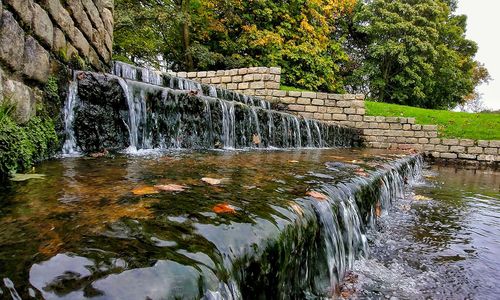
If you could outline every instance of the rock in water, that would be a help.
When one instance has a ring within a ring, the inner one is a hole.
[[[78,88],[78,96],[80,99],[80,103],[75,109],[74,129],[78,147],[85,153],[97,153],[107,149],[114,150],[127,148],[129,144],[129,135],[127,127],[128,111],[128,105],[124,93],[115,77],[93,73],[84,73],[84,76],[79,77]]]

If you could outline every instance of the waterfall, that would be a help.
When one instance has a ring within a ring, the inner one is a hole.
[[[134,97],[131,88],[124,79],[118,77],[118,81],[122,88],[124,92],[129,110],[127,128],[129,132],[129,142],[130,140],[129,149],[131,151],[136,151],[138,148],[138,129],[136,111],[136,107],[134,101]]]
[[[274,125],[274,121],[273,114],[269,111],[267,111],[268,123],[268,147],[272,147],[275,146],[274,134],[273,133]]]
[[[113,70],[116,76],[91,73],[84,82],[79,80],[79,90],[101,90],[100,95],[105,95],[117,85],[123,92],[122,100],[118,99],[113,102],[117,107],[111,111],[108,105],[106,117],[94,116],[98,120],[107,120],[108,124],[101,124],[98,128],[115,128],[121,137],[114,136],[104,132],[98,133],[82,132],[76,136],[85,140],[85,148],[80,150],[85,153],[103,151],[94,145],[105,144],[105,149],[112,150],[127,149],[132,152],[142,149],[183,148],[207,149],[221,146],[230,149],[250,148],[258,146],[258,148],[347,147],[354,145],[358,139],[356,130],[332,124],[324,124],[318,121],[304,119],[290,114],[269,109],[270,103],[264,100],[201,84],[188,79],[173,77],[167,74],[163,75],[157,72],[116,62]],[[92,99],[80,99],[81,95],[75,98],[76,91],[72,90],[66,105],[74,107],[76,100],[86,103],[100,102]],[[74,136],[71,132],[71,116],[66,117],[68,137]],[[73,149],[75,142],[69,139],[66,149]],[[88,111],[86,115],[93,115],[96,111]],[[83,105],[80,109],[87,109],[88,105]],[[77,132],[85,131],[85,128],[79,128]],[[91,141],[95,136],[99,141]],[[129,144],[124,144],[127,139]]]
[[[312,147],[314,146],[312,138],[312,135],[310,127],[309,120],[307,119],[305,119],[306,128],[307,136],[307,147]]]
[[[294,116],[293,119],[296,127],[295,130],[295,139],[296,141],[295,146],[299,148],[303,147],[302,146],[301,133],[300,127],[300,123],[298,118]]]
[[[209,86],[209,91],[208,96],[215,98],[217,97],[217,90],[215,86]]]
[[[322,135],[320,130],[318,122],[314,122],[313,124],[317,132],[318,136],[318,147],[323,147]]]
[[[222,117],[223,135],[222,139],[224,148],[229,149],[235,149],[235,111],[234,104],[221,100],[220,99],[220,103],[222,112]]]
[[[156,85],[163,85],[163,82],[161,77],[159,73],[155,72],[155,71],[144,68],[143,70],[142,68],[142,81],[148,83]]]
[[[252,134],[257,136],[259,140],[259,144],[258,142],[255,146],[260,148],[262,140],[262,136],[260,128],[260,124],[259,120],[255,107],[251,106],[251,111],[254,123],[255,128],[255,132],[252,133]]]
[[[78,83],[75,77],[74,80],[70,82],[68,91],[68,95],[65,103],[64,110],[64,118],[65,136],[66,138],[62,150],[63,156],[72,156],[80,154],[77,148],[75,135],[74,133],[73,124],[75,116],[75,108],[78,104],[79,99],[78,96]]]

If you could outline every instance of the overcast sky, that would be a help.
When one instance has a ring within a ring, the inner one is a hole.
[[[476,59],[485,64],[493,80],[487,85],[483,85],[478,90],[483,94],[482,98],[487,108],[500,109],[500,14],[500,0],[459,0],[458,14],[464,14],[468,16],[467,37],[477,42],[479,47]]]

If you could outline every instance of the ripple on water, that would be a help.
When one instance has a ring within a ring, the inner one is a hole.
[[[434,167],[424,175],[427,180],[418,184],[413,192],[408,190],[405,198],[398,201],[389,215],[378,220],[378,231],[374,231],[369,234],[371,255],[370,259],[356,261],[354,271],[360,276],[357,285],[357,295],[361,298],[393,297],[415,299],[452,299],[461,298],[484,299],[498,299],[500,288],[497,281],[500,276],[500,196],[498,188],[500,184],[500,173],[490,171],[482,172],[442,167]],[[414,193],[431,198],[429,201],[414,201]]]

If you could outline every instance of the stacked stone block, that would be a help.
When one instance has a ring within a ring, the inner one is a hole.
[[[435,125],[424,125],[416,124],[413,118],[363,116],[363,122],[356,122],[355,127],[362,129],[362,133],[367,147],[383,149],[414,149],[423,152],[428,156],[432,158],[450,160],[461,160],[485,163],[496,163],[500,162],[500,141],[485,141],[481,140],[477,141],[469,139],[444,139],[438,137],[438,127]]]
[[[388,149],[413,149],[423,152],[429,157],[446,160],[476,162],[480,163],[497,164],[500,160],[499,141],[478,141],[462,139],[439,139],[438,126],[416,124],[415,118],[371,116],[365,116],[365,110],[364,95],[316,93],[318,92],[286,91],[280,90],[281,68],[272,68],[258,67],[228,70],[196,72],[185,72],[171,73],[176,76],[187,78],[204,83],[210,84],[249,95],[256,96],[278,103],[290,112],[306,118],[338,123],[360,129],[366,146],[371,148]]]
[[[267,100],[273,100],[273,94],[280,89],[281,72],[281,68],[273,67],[251,67],[249,68],[244,68],[227,70],[192,72],[169,72],[171,75],[183,78],[187,78],[193,80],[206,84],[208,84],[252,96],[257,96]]]
[[[39,88],[45,84],[52,72],[57,72],[60,66],[67,66],[73,61],[87,62],[89,68],[102,71],[108,68],[112,54],[113,24],[113,0],[0,0],[0,78],[0,91],[4,91],[0,97],[0,102],[8,99],[17,106],[18,118],[20,122],[27,121],[34,111],[34,104],[41,93]]]
[[[306,118],[315,119],[325,121],[333,121],[348,126],[354,127],[355,123],[363,120],[363,115],[365,114],[364,95],[342,94],[334,94],[310,92],[290,91],[274,91],[273,96],[275,101],[285,104],[290,112],[295,113]]]

